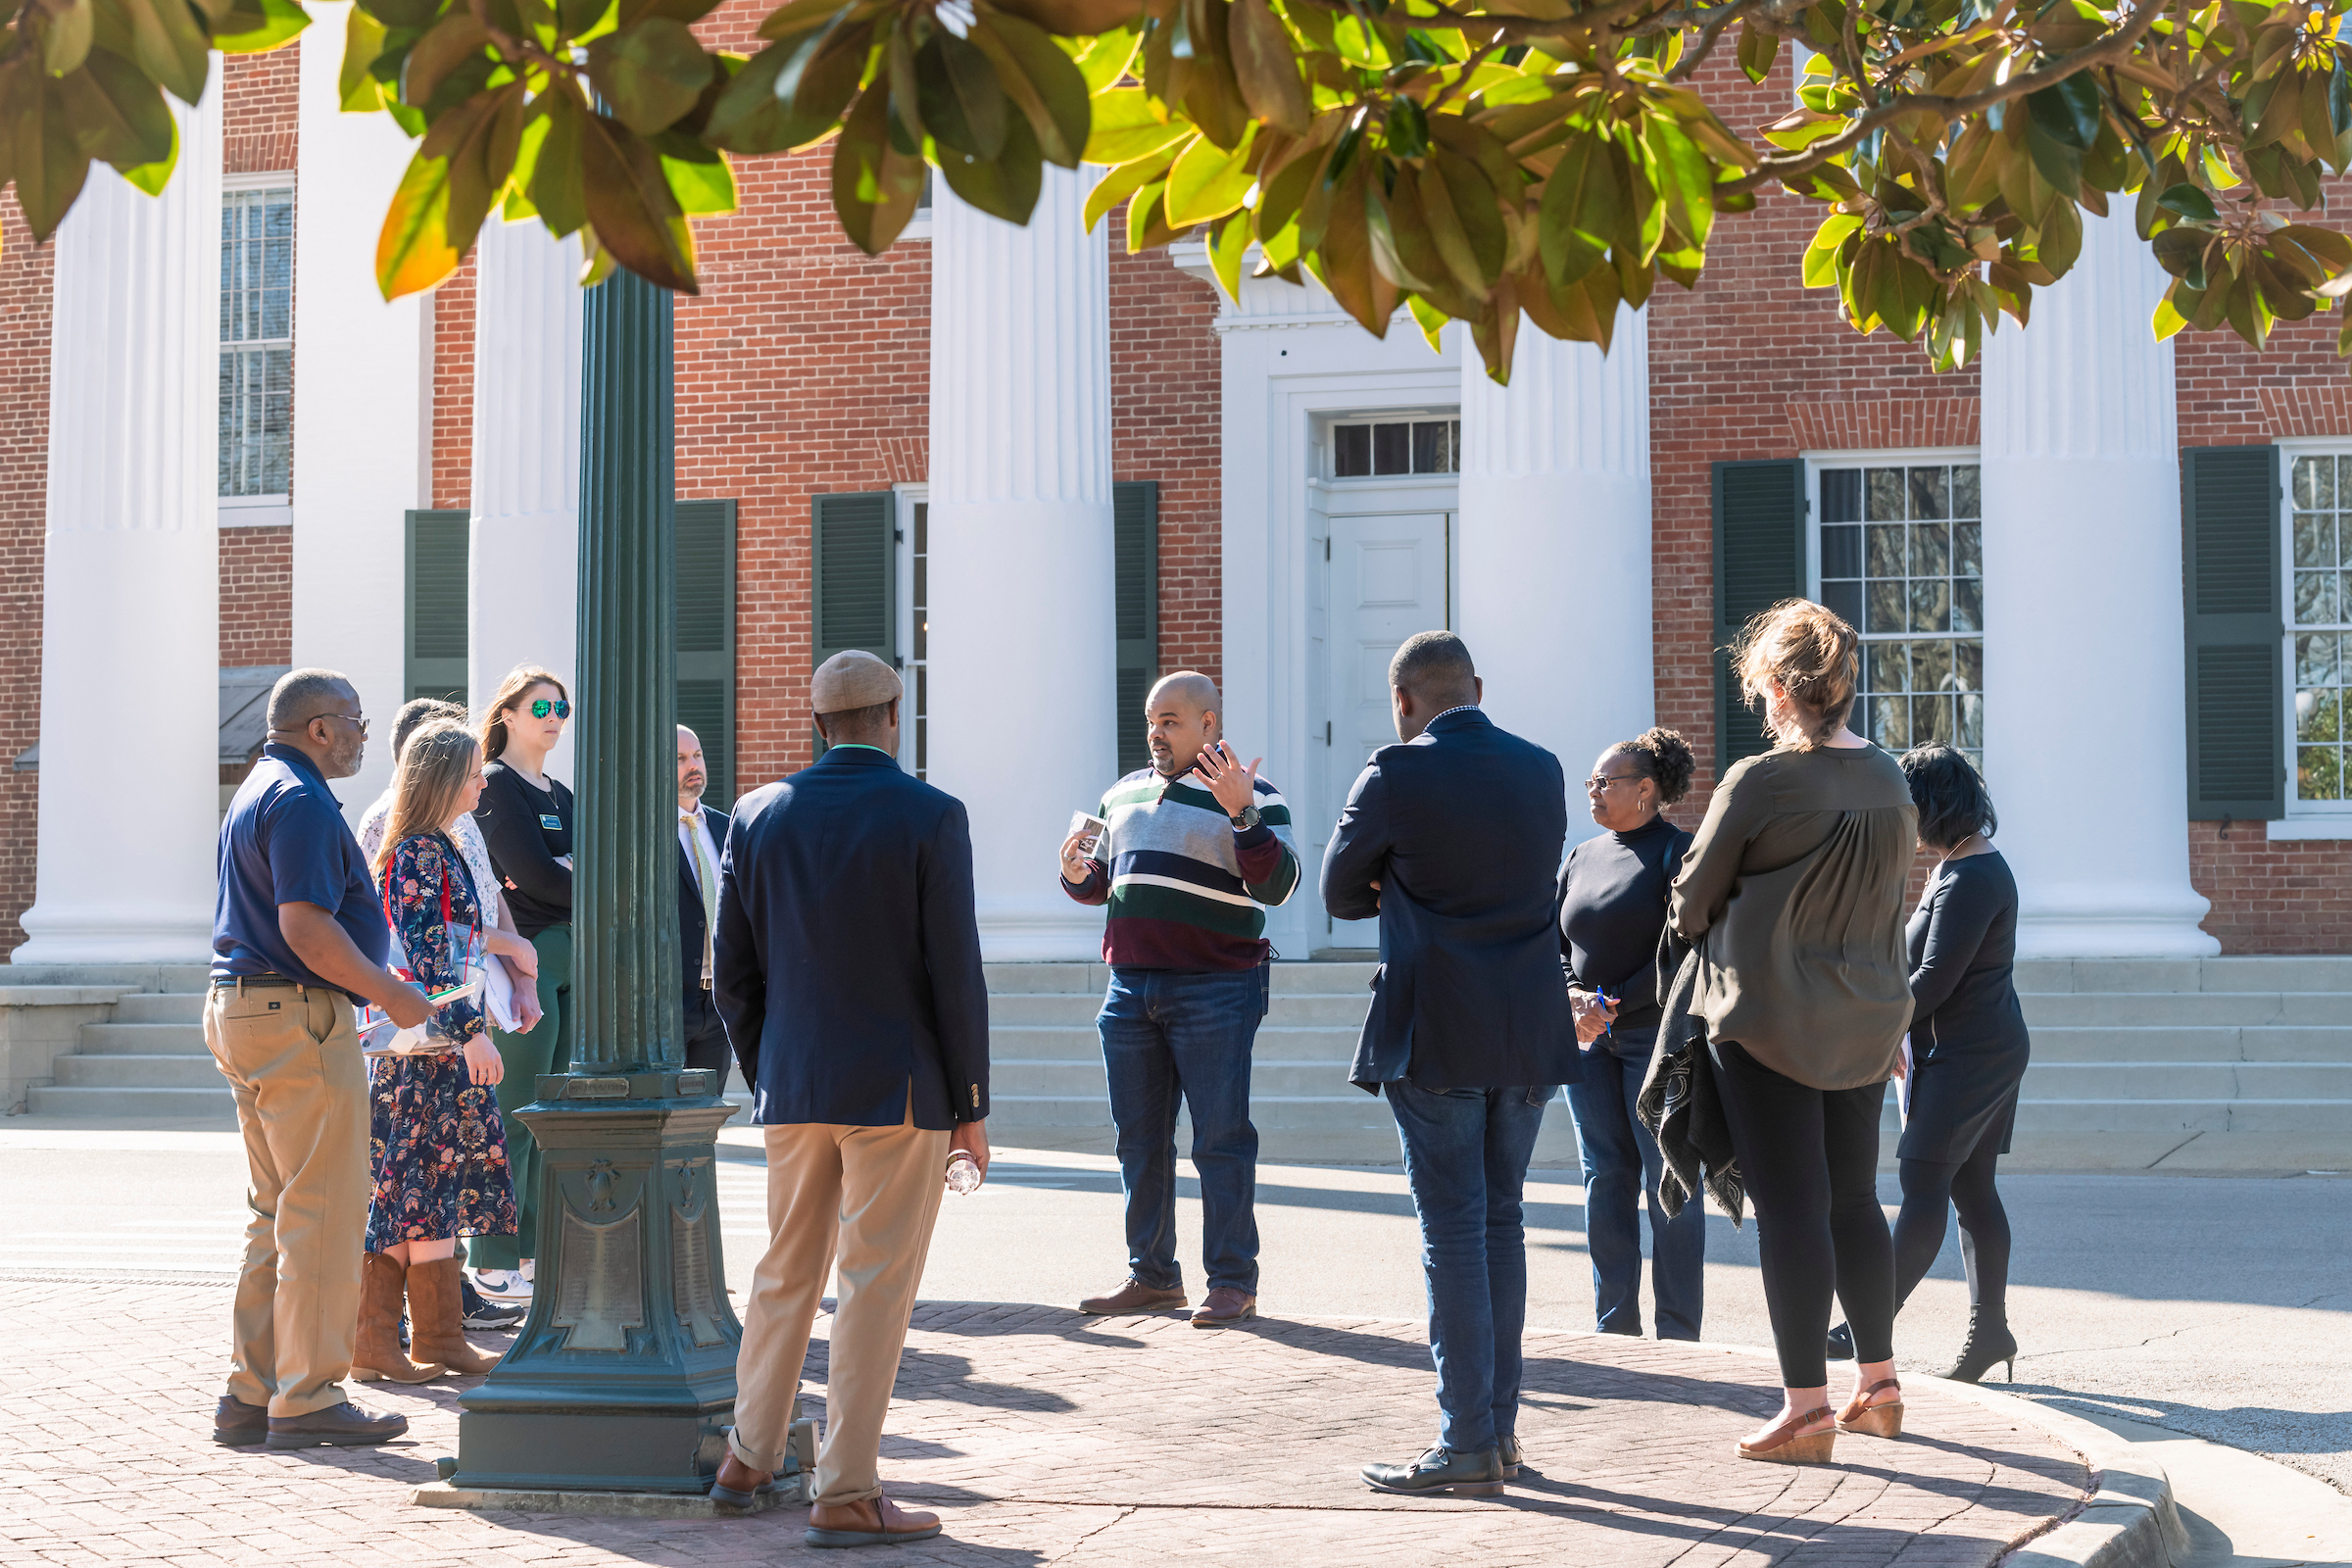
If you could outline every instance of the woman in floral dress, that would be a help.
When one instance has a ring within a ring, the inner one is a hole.
[[[415,1361],[464,1375],[484,1374],[498,1358],[475,1351],[464,1335],[457,1242],[462,1236],[514,1234],[517,1220],[500,1109],[493,1092],[504,1071],[475,996],[452,1001],[435,1015],[436,1054],[382,1055],[373,1066],[371,1138],[374,1185],[368,1221],[362,1314],[355,1376],[409,1380],[431,1375],[400,1353],[397,1335],[404,1292],[411,1316]],[[483,784],[479,743],[458,723],[444,720],[418,728],[399,756],[390,815],[375,866],[389,920],[418,983],[430,993],[463,981],[464,940],[453,944],[449,928],[479,932],[482,895],[449,826],[475,807]]]

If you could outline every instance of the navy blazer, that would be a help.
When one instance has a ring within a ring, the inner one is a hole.
[[[966,811],[961,802],[901,771],[893,758],[870,747],[838,746],[808,768],[739,799],[722,852],[719,919],[714,956],[714,1000],[753,1092],[753,1123],[898,1126],[906,1119],[911,1079],[913,1124],[934,1130],[987,1117],[989,1105],[989,1008],[976,924],[972,859]]]
[[[701,991],[701,959],[706,934],[706,911],[693,861],[682,844],[678,846],[681,975],[686,993],[691,996]],[[716,852],[723,856],[731,819],[728,814],[698,803],[698,808]]]
[[[1554,879],[1566,837],[1564,770],[1552,753],[1499,729],[1474,708],[1442,714],[1415,741],[1376,751],[1354,785],[1322,862],[1321,893],[1334,919],[1380,918],[1381,967],[1349,1079],[1370,1092],[1402,1078],[1428,1089],[1558,1085],[1578,1081],[1582,1068],[1554,926]]]

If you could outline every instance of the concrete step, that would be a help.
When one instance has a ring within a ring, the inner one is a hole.
[[[2016,966],[2016,984],[2021,994],[2082,992],[2180,993],[2268,991],[2286,992],[2352,992],[2352,956],[2248,956],[2195,959],[2131,959],[2127,958],[2022,960]]]
[[[65,1087],[119,1090],[218,1088],[226,1093],[226,1083],[210,1054],[191,1055],[80,1054],[62,1057],[55,1062],[56,1084]]]
[[[1102,1047],[1098,1030],[1090,1025],[991,1027],[991,1060],[1001,1063],[1012,1059],[1102,1062]],[[1360,1033],[1359,1027],[1295,1027],[1263,1023],[1256,1033],[1254,1059],[1280,1058],[1346,1063],[1352,1058]]]
[[[2273,1061],[2352,1062],[2352,1027],[2324,1025],[2188,1026],[2144,1025],[2140,1026],[2045,1026],[2032,1029],[2032,1053],[2035,1062],[2187,1061]]]
[[[1106,1075],[1102,1061],[997,1058],[992,1061],[991,1099],[1031,1094],[1051,1099],[1090,1096],[1102,1102],[1104,1119],[1108,1118]],[[1347,1083],[1348,1060],[1269,1060],[1262,1054],[1252,1061],[1250,1081],[1252,1100],[1328,1096],[1345,1092],[1361,1094]]]
[[[205,994],[199,993],[128,993],[118,1001],[114,1021],[118,1023],[182,1023],[201,1027]]]
[[[103,963],[79,964],[0,964],[0,985],[104,985],[144,992],[202,995],[209,987],[209,964]]]
[[[1396,1135],[1394,1121],[1383,1100],[1343,1085],[1344,1094],[1289,1098],[1251,1098],[1251,1123],[1260,1128],[1293,1128],[1362,1131],[1384,1138],[1387,1152],[1373,1157],[1394,1160]],[[990,1124],[992,1142],[1018,1144],[1011,1136],[998,1137],[1001,1129],[1006,1134],[1028,1127],[1080,1128],[1109,1127],[1107,1109],[1100,1096],[1065,1097],[992,1094]],[[1180,1130],[1177,1141],[1180,1148],[1189,1147],[1190,1132]],[[1559,1119],[1564,1126],[1569,1119],[1561,1105]]]
[[[2352,993],[2251,992],[2104,993],[2078,992],[2020,995],[2028,1026],[2266,1025],[2352,1025]]]
[[[2302,1133],[2352,1136],[2352,1100],[2321,1101],[2214,1101],[2020,1100],[2017,1127],[2022,1132],[2091,1132],[2228,1131]]]
[[[2095,1064],[2035,1062],[2028,1067],[2020,1097],[2039,1101],[2159,1102],[2325,1101],[2352,1100],[2352,1062],[2246,1062],[2124,1061]]]
[[[35,1087],[28,1090],[28,1110],[34,1114],[93,1119],[139,1118],[175,1118],[212,1122],[224,1126],[235,1126],[234,1099],[225,1082],[216,1073],[213,1088],[103,1088],[64,1085]]]
[[[200,1024],[184,1023],[114,1022],[83,1024],[78,1035],[78,1055],[197,1056],[212,1061]]]
[[[990,1017],[992,1025],[1081,1025],[1091,1028],[1102,1004],[1102,994],[1017,993],[991,993]],[[1275,994],[1265,1022],[1275,1025],[1326,1024],[1359,1028],[1370,1006],[1369,992],[1358,994]]]

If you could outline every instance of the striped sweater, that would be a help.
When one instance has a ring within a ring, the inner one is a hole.
[[[1288,902],[1302,876],[1284,799],[1265,779],[1255,781],[1255,801],[1263,820],[1248,832],[1238,832],[1210,792],[1189,773],[1171,781],[1148,766],[1117,781],[1097,811],[1108,823],[1082,885],[1056,877],[1067,894],[1082,904],[1109,906],[1102,952],[1108,964],[1186,971],[1251,969],[1267,959],[1264,906]]]

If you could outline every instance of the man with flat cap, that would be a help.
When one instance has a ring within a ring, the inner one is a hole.
[[[939,1533],[937,1516],[901,1509],[881,1494],[878,1444],[953,1151],[966,1152],[983,1175],[988,1161],[988,1020],[966,810],[959,801],[903,772],[896,763],[903,684],[888,663],[853,650],[826,660],[810,681],[815,725],[829,748],[811,766],[741,798],[725,834],[712,962],[713,996],[749,1085],[767,1150],[769,1245],[756,1272],[739,1354],[736,1422],[711,1496],[743,1507],[781,1466],[813,1318],[838,1256],[838,1301],[830,1335],[825,1422],[806,1541],[814,1547],[914,1542]]]

